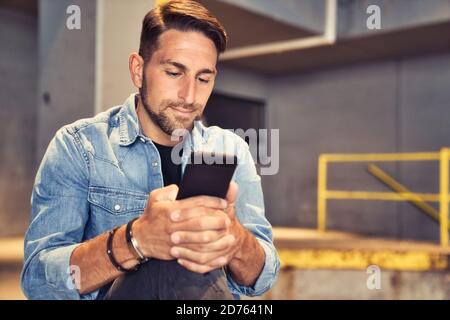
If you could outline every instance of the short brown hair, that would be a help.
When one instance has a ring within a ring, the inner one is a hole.
[[[151,59],[153,52],[157,49],[159,36],[165,31],[171,29],[175,29],[181,31],[197,31],[202,33],[214,42],[218,55],[226,50],[227,35],[225,30],[216,17],[211,14],[204,6],[197,2],[192,0],[173,0],[155,8],[146,14],[143,21],[140,42],[139,54],[143,57],[145,63]]]

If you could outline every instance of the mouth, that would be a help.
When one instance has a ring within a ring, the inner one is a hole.
[[[183,117],[190,117],[194,112],[194,110],[182,108],[168,107],[172,110],[177,114],[182,116]]]

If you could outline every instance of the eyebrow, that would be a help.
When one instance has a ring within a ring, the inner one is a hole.
[[[187,71],[188,69],[184,64],[174,61],[173,61],[169,59],[165,59],[167,60],[163,60],[159,63],[164,64],[168,64],[176,67],[183,71]],[[197,72],[196,76],[200,75],[201,74],[211,74],[215,75],[216,73],[216,71],[208,68],[204,68]]]

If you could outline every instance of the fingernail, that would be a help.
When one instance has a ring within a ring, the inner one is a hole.
[[[225,257],[221,257],[218,262],[219,262],[219,264],[223,265],[227,263],[227,261]]]
[[[177,221],[179,219],[180,215],[180,211],[178,210],[171,213],[171,218],[173,221]]]
[[[171,239],[172,237],[172,242],[177,244],[177,242],[178,244],[180,240],[180,236],[178,234],[174,233],[173,235],[172,233]]]
[[[179,256],[179,252],[178,248],[175,247],[171,249],[171,253],[174,257],[178,257]]]
[[[226,200],[221,199],[221,206],[222,208],[226,208],[228,204]]]

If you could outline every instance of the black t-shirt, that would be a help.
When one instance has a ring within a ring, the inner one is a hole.
[[[168,185],[173,184],[179,185],[181,178],[181,164],[174,164],[171,158],[171,154],[173,147],[161,145],[153,142],[159,152],[161,158],[162,174],[163,174],[164,186]]]

